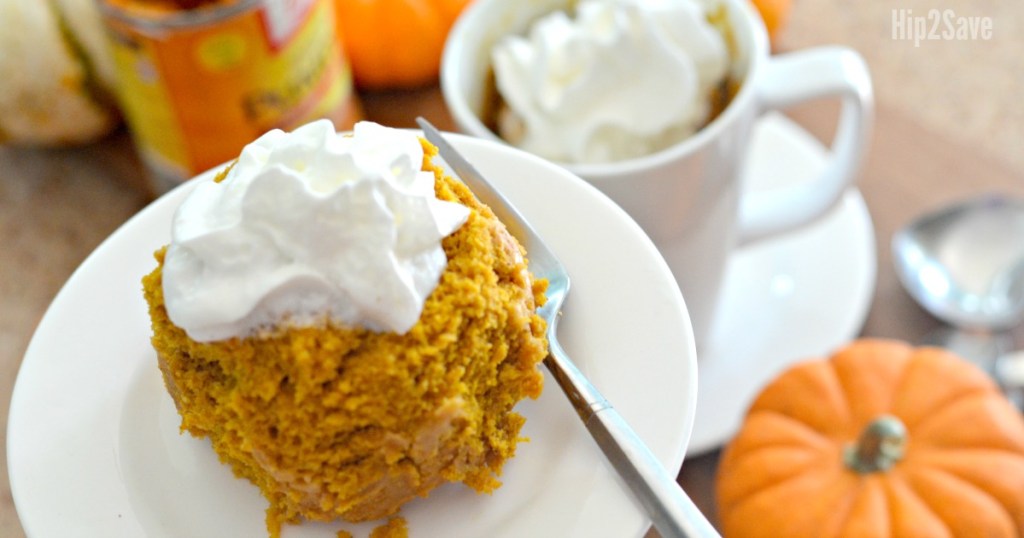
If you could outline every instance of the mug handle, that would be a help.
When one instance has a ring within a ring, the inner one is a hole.
[[[869,142],[873,117],[873,93],[870,75],[863,59],[856,51],[843,47],[821,47],[772,57],[756,80],[755,89],[760,114],[810,100],[825,97],[840,97],[842,104],[839,121],[832,143],[830,158],[824,171],[817,180],[788,187],[753,193],[746,193],[742,196],[740,209],[739,242],[745,243],[790,231],[822,216],[837,202],[859,173]]]

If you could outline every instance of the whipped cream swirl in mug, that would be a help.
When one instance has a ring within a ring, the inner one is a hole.
[[[330,121],[322,120],[301,127],[292,132],[270,131],[243,149],[238,160],[219,183],[210,179],[196,186],[174,215],[171,241],[164,260],[163,286],[168,317],[198,342],[248,336],[264,329],[328,322],[380,331],[407,332],[419,318],[425,299],[436,286],[447,262],[440,240],[459,228],[468,217],[468,207],[435,198],[433,173],[421,171],[424,153],[416,134],[365,122],[357,124],[351,136],[338,135]]]
[[[707,19],[719,3],[707,0],[584,0],[577,5],[574,19],[562,11],[552,13],[534,23],[527,36],[506,36],[491,51],[497,89],[509,110],[499,116],[499,135],[525,150],[556,161],[571,163],[599,163],[638,157],[663,149],[694,133],[707,121],[711,108],[711,95],[723,83],[729,67],[729,52],[723,35]]]

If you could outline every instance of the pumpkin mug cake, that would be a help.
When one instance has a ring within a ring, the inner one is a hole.
[[[395,514],[404,503],[447,481],[464,483],[481,493],[495,489],[503,462],[514,455],[524,418],[512,410],[520,399],[539,396],[543,378],[537,366],[547,352],[543,321],[535,313],[547,284],[530,276],[522,247],[467,187],[430,162],[437,149],[412,133],[363,122],[348,136],[337,135],[329,121],[318,121],[286,133],[273,130],[246,147],[236,161],[214,179],[197,185],[175,214],[170,245],[156,252],[157,267],[143,279],[160,371],[182,418],[181,430],[209,439],[221,460],[257,486],[270,503],[266,522],[271,535],[278,535],[282,524],[308,520],[372,521]]]

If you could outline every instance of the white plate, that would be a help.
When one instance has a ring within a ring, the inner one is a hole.
[[[853,188],[824,218],[801,230],[740,249],[730,258],[721,299],[707,348],[699,357],[699,387],[697,413],[688,451],[691,456],[713,450],[729,440],[737,432],[748,407],[760,390],[783,370],[798,361],[823,356],[859,334],[870,305],[876,274],[876,248],[872,222],[860,193]],[[825,166],[826,152],[820,143],[792,121],[778,115],[768,115],[758,123],[745,173],[746,189],[767,189],[792,182],[813,180]]]
[[[191,185],[185,185],[147,207],[104,242],[78,269],[53,302],[30,343],[13,393],[8,432],[8,452],[12,492],[23,526],[30,537],[101,536],[219,538],[264,536],[264,501],[256,488],[219,464],[207,441],[177,434],[179,419],[162,384],[149,340],[150,328],[139,279],[156,265],[150,253],[168,241],[171,215]],[[682,464],[696,402],[696,358],[688,317],[675,280],[653,245],[627,215],[596,190],[553,165],[494,143],[458,136],[455,144],[520,207],[569,268],[574,284],[559,332],[564,347],[639,433],[671,473]],[[505,467],[503,486],[492,495],[477,495],[459,483],[446,485],[402,508],[413,536],[642,536],[649,521],[622,486],[553,380],[549,379],[540,400],[523,402],[518,408],[528,419],[523,433],[531,438]],[[372,525],[353,526],[340,523],[285,527],[285,537],[333,537],[340,527],[365,535]]]

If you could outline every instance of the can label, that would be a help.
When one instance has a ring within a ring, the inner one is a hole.
[[[184,179],[236,157],[245,145],[272,128],[290,130],[315,118],[331,118],[338,129],[348,129],[358,117],[349,67],[342,54],[335,32],[333,0],[279,0],[243,1],[211,8],[191,11],[132,14],[129,1],[110,0],[104,11],[119,77],[121,105],[143,160],[158,176]]]

